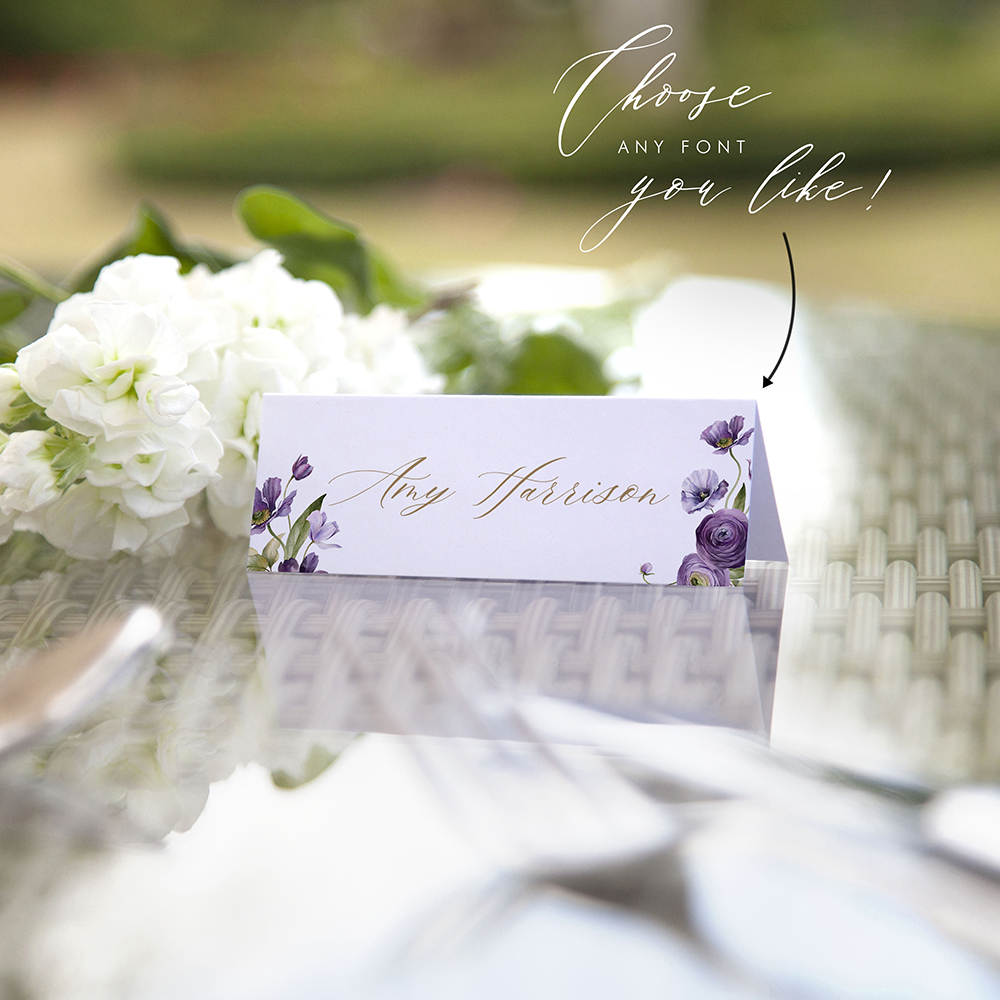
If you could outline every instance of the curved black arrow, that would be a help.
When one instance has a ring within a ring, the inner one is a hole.
[[[789,345],[794,323],[796,303],[796,286],[793,260],[787,235],[783,232],[782,234],[786,248],[791,276],[791,309],[788,330],[783,348],[777,362],[769,375],[763,377],[763,388],[770,386],[774,376],[784,357]]]

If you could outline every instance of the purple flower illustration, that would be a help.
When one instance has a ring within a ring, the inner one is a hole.
[[[676,583],[681,586],[730,586],[731,584],[728,571],[704,560],[698,553],[691,553],[684,558],[678,570]]]
[[[315,511],[307,517],[309,525],[309,539],[321,549],[340,548],[340,545],[329,541],[340,530],[336,521],[328,521],[326,512]]]
[[[287,516],[290,512],[297,491],[293,491],[278,504],[278,500],[281,495],[282,483],[280,478],[273,477],[266,480],[262,489],[256,488],[252,519],[251,534],[261,533],[272,519]]]
[[[748,533],[748,518],[741,510],[734,508],[726,508],[706,516],[698,525],[695,531],[696,548],[699,556],[705,562],[721,569],[737,568],[744,565],[745,561]]]
[[[313,467],[309,464],[307,456],[299,456],[292,465],[292,475],[295,480],[302,480],[309,476],[313,471]]]
[[[652,564],[649,562],[644,562],[640,567],[640,573],[644,582],[648,584],[650,581],[646,578],[649,576],[654,575]]]
[[[707,469],[701,469],[693,472],[683,481],[681,495],[681,505],[686,512],[690,513],[707,508],[711,511],[715,504],[723,499],[729,486],[727,480],[721,480],[715,471]]]
[[[733,447],[747,444],[755,428],[752,428],[741,436],[744,420],[742,416],[736,415],[729,421],[720,420],[715,422],[701,433],[701,439],[705,441],[715,450],[715,454],[725,454],[730,452]]]
[[[310,553],[303,558],[301,564],[294,558],[290,558],[283,561],[278,565],[277,570],[280,573],[303,573],[327,575],[325,571],[317,570],[319,558],[318,553]]]

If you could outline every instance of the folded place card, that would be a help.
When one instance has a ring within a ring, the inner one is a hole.
[[[786,560],[756,405],[753,400],[671,400],[640,398],[493,396],[310,396],[265,395],[248,567],[257,571],[360,575],[730,586],[741,582],[745,560]]]

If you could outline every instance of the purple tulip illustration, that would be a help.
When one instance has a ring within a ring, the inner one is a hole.
[[[318,553],[313,552],[308,554],[303,557],[299,570],[302,573],[315,573],[318,567],[319,557]]]
[[[649,562],[644,562],[640,567],[640,573],[644,582],[648,584],[650,582],[647,578],[650,576],[654,575],[652,564]]]
[[[705,562],[721,569],[737,568],[743,566],[745,562],[749,523],[746,514],[735,508],[726,508],[706,516],[698,525],[695,531],[696,548],[699,556]]]
[[[279,563],[277,570],[280,573],[299,572],[299,565],[297,559],[293,558],[289,558]]]
[[[302,480],[309,476],[313,471],[313,467],[309,464],[307,456],[299,456],[292,465],[292,476],[297,481]]]
[[[728,452],[734,447],[747,444],[753,432],[754,428],[741,435],[744,424],[744,417],[737,415],[729,421],[720,420],[715,422],[701,433],[701,439],[706,441],[714,449],[716,454],[724,454]]]
[[[691,553],[684,558],[678,570],[676,583],[681,586],[730,586],[731,582],[728,571],[705,560],[697,553]]]
[[[715,505],[723,499],[729,487],[727,480],[721,480],[715,471],[707,469],[701,469],[693,472],[683,481],[681,493],[681,505],[686,512],[690,513],[707,508],[710,512]]]
[[[266,480],[262,489],[255,489],[255,497],[252,518],[251,534],[258,534],[264,531],[271,520],[289,515],[297,491],[293,491],[278,502],[281,496],[282,482],[279,477],[273,477]]]
[[[315,543],[320,549],[339,548],[341,545],[328,541],[339,532],[339,527],[336,521],[328,521],[326,512],[315,511],[306,518],[309,524],[309,538],[311,543]]]

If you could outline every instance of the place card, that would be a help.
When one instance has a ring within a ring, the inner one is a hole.
[[[675,400],[629,397],[269,395],[264,398],[248,568],[261,572],[675,585],[739,586],[746,560],[786,561],[757,407],[753,400]]]

